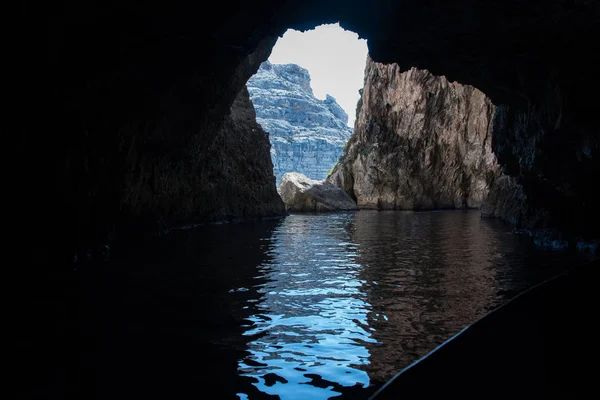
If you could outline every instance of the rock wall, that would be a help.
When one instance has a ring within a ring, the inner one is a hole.
[[[561,247],[595,247],[597,212],[594,199],[595,184],[590,184],[599,172],[597,154],[600,144],[593,130],[589,129],[591,114],[576,120],[572,117],[579,109],[589,108],[589,104],[578,99],[575,93],[556,77],[551,76],[528,106],[494,105],[481,91],[414,68],[402,72],[397,64],[383,65],[369,60],[366,68],[365,85],[357,110],[355,133],[349,142],[342,159],[328,179],[354,197],[360,207],[404,209],[457,208],[482,208],[482,216],[502,219],[513,224],[514,228],[534,237],[535,242],[542,246]]]
[[[256,74],[248,81],[247,86],[257,114],[257,121],[269,135],[272,148],[271,153],[277,187],[282,176],[288,172],[299,172],[314,180],[323,180],[342,154],[343,148],[352,132],[351,128],[347,126],[348,116],[332,96],[327,95],[325,100],[319,100],[313,94],[310,84],[310,77],[307,70],[295,64],[274,65],[266,61],[261,66]]]
[[[328,179],[355,198],[359,207],[393,209],[480,208],[496,176],[500,174],[498,163],[492,151],[492,130],[495,107],[482,92],[470,86],[448,81],[445,77],[432,75],[429,71],[412,68],[405,72],[396,64],[385,65],[373,62],[369,57],[365,71],[365,81],[354,133],[340,161]]]
[[[15,24],[23,28],[10,41],[7,58],[15,93],[10,93],[4,176],[9,212],[6,229],[15,240],[10,246],[25,263],[59,260],[87,241],[104,240],[109,232],[119,235],[131,229],[151,233],[186,201],[186,187],[163,196],[149,187],[148,193],[162,199],[140,221],[135,205],[123,205],[126,176],[134,166],[126,162],[133,141],[140,157],[147,161],[168,154],[173,169],[187,151],[191,136],[200,135],[203,143],[212,143],[242,86],[267,58],[275,39],[289,28],[304,30],[333,21],[367,39],[370,54],[376,62],[398,63],[404,71],[414,66],[478,88],[505,109],[504,128],[494,137],[497,160],[523,187],[534,208],[527,212],[538,221],[531,225],[568,231],[570,235],[597,235],[600,220],[594,192],[599,157],[597,112],[600,82],[597,78],[600,28],[600,2],[587,0],[508,0],[401,2],[394,0],[347,0],[288,2],[269,0],[250,2],[229,1],[211,4],[210,14],[203,2],[187,0],[165,3],[64,1],[59,8],[40,0],[21,3],[15,15]],[[208,219],[221,205],[190,207],[195,213],[179,215],[184,224]],[[197,170],[183,166],[184,174],[194,175]],[[174,168],[169,176],[179,178]]]
[[[45,238],[39,250],[32,252],[36,263],[51,257],[66,261],[103,257],[105,247],[149,235],[156,235],[174,228],[209,222],[284,215],[285,211],[283,203],[277,193],[273,175],[268,136],[256,122],[253,107],[244,84],[269,54],[277,38],[269,37],[230,71],[229,87],[212,88],[221,95],[221,102],[206,102],[205,97],[212,94],[197,90],[200,84],[194,74],[185,70],[183,61],[170,58],[180,71],[180,76],[172,75],[168,78],[155,71],[144,76],[136,75],[145,68],[136,63],[145,63],[139,54],[123,55],[120,61],[132,75],[122,73],[112,77],[110,69],[89,83],[77,82],[80,86],[64,87],[62,102],[48,107],[61,105],[63,114],[57,113],[50,118],[62,118],[62,135],[44,137],[25,153],[39,162],[45,160],[54,167],[36,171],[39,184],[31,186],[23,180],[17,187],[28,186],[20,190],[24,204],[34,202],[28,208],[33,215],[43,214],[39,219],[40,231]],[[50,194],[45,202],[39,203],[30,191]]]
[[[496,202],[491,201],[484,211],[488,214],[492,213],[515,223],[515,227],[533,236],[536,243],[553,247],[587,246],[588,240],[597,243],[599,216],[597,208],[596,181],[600,173],[599,157],[600,143],[596,129],[590,128],[594,122],[594,111],[589,110],[591,104],[555,77],[550,77],[540,98],[525,107],[499,106],[495,115],[493,148],[505,170],[514,179],[509,186],[502,180],[494,191],[500,201]],[[576,112],[588,109],[588,114],[578,119],[573,118]],[[516,197],[507,187],[516,185],[520,193]]]
[[[126,161],[130,166],[125,178],[122,206],[130,210],[130,215],[142,219],[152,214],[162,229],[181,226],[187,223],[231,220],[247,217],[263,217],[283,214],[283,204],[277,195],[273,177],[271,173],[272,165],[268,156],[270,147],[267,135],[255,121],[255,113],[246,88],[242,88],[216,134],[208,140],[201,135],[195,135],[190,138],[185,152],[176,158],[161,153],[157,145],[153,150],[154,157],[146,157],[144,151],[140,151],[136,142],[130,144]]]

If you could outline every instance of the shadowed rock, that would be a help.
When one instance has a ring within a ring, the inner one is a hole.
[[[278,191],[285,204],[287,210],[294,211],[321,211],[350,210],[357,209],[356,203],[341,189],[326,181],[319,181],[310,179],[299,173],[293,172],[284,174],[279,185]]]
[[[179,226],[216,220],[260,216],[259,201],[273,204],[268,214],[277,213],[275,188],[270,179],[269,153],[258,149],[254,159],[243,150],[262,146],[260,135],[238,136],[224,126],[235,99],[286,29],[304,30],[335,21],[368,40],[369,53],[375,62],[399,64],[404,71],[413,66],[480,89],[497,107],[492,147],[500,166],[522,186],[528,203],[522,226],[528,229],[557,229],[573,237],[596,238],[600,215],[597,211],[596,178],[600,172],[597,114],[600,88],[597,63],[600,2],[585,0],[477,1],[467,0],[425,2],[381,0],[280,2],[270,1],[213,3],[209,18],[203,2],[189,1],[154,4],[125,0],[118,2],[67,2],[65,7],[51,7],[45,2],[27,2],[17,17],[23,33],[15,41],[15,82],[19,90],[13,101],[18,130],[8,148],[13,158],[6,186],[19,196],[9,196],[10,228],[19,250],[14,254],[45,266],[52,260],[72,261],[74,250],[86,251],[90,245],[119,242]],[[256,168],[234,169],[232,176],[220,172],[229,165],[243,167],[256,159]],[[36,237],[49,239],[29,242],[31,225],[38,227]],[[213,151],[224,141],[238,152]]]

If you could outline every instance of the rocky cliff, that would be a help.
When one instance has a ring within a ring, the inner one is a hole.
[[[25,2],[16,15],[16,25],[23,27],[9,48],[17,92],[10,96],[13,109],[6,146],[5,187],[10,188],[7,231],[12,232],[14,254],[36,263],[72,258],[72,249],[83,242],[101,240],[109,232],[119,234],[131,229],[152,234],[161,221],[174,221],[180,206],[194,213],[182,213],[175,219],[185,224],[210,219],[222,207],[218,204],[186,206],[189,191],[178,183],[183,172],[186,182],[199,171],[186,165],[192,136],[200,135],[204,144],[216,139],[236,96],[261,63],[267,59],[273,43],[289,28],[304,30],[333,21],[367,39],[370,53],[374,61],[399,64],[405,71],[414,66],[478,88],[504,109],[493,144],[500,166],[521,185],[531,206],[522,220],[532,229],[553,228],[573,236],[597,236],[600,217],[596,207],[595,182],[600,166],[597,115],[600,83],[597,78],[600,2],[587,0],[541,0],[400,2],[393,0],[347,0],[284,2],[271,0],[250,2],[229,1],[212,4],[209,18],[204,3],[190,0],[156,4],[124,0],[117,3],[68,1],[58,8],[41,1]],[[143,208],[139,203],[123,205],[127,175],[143,165],[127,162],[134,149],[144,161],[144,175],[159,157],[178,190],[163,190],[165,186],[149,179],[147,192],[156,206]],[[196,158],[209,157],[203,150],[198,150]],[[38,239],[30,240],[33,225]],[[206,189],[218,183],[207,181]]]
[[[365,71],[365,81],[354,133],[340,161],[328,179],[355,198],[359,206],[390,209],[480,208],[495,178],[499,173],[499,166],[492,150],[492,124],[495,107],[482,92],[470,86],[448,81],[445,77],[433,75],[427,71],[414,68],[403,72],[397,64],[386,65],[373,62],[369,57]]]
[[[277,186],[283,174],[290,172],[298,172],[316,180],[324,180],[329,171],[338,160],[345,144],[353,131],[347,126],[348,116],[332,96],[327,95],[325,100],[319,100],[313,94],[310,84],[310,77],[307,70],[295,64],[274,65],[266,61],[261,66],[256,74],[248,81],[247,86],[257,114],[257,121],[269,135],[271,146],[271,154]]]
[[[195,78],[184,74],[164,80],[156,96],[143,95],[145,89],[140,81],[115,78],[117,87],[133,86],[119,96],[109,96],[106,92],[112,88],[100,82],[79,88],[74,96],[63,99],[68,116],[63,125],[65,136],[43,138],[38,147],[59,146],[64,159],[55,169],[56,178],[51,181],[57,194],[48,201],[55,201],[54,211],[67,213],[60,220],[49,222],[48,227],[64,227],[64,234],[53,236],[58,244],[43,252],[33,252],[41,259],[57,249],[61,251],[61,258],[66,260],[102,257],[104,246],[146,235],[153,235],[180,227],[209,222],[284,215],[284,205],[277,193],[273,176],[268,136],[256,122],[254,110],[244,84],[270,52],[277,38],[267,38],[237,66],[231,71],[231,84],[238,82],[226,92],[220,87],[210,88],[228,99],[218,104],[204,102],[202,96],[210,93],[189,94]],[[146,113],[140,111],[142,103],[132,100],[140,96],[148,108]],[[42,180],[38,189],[44,193]]]

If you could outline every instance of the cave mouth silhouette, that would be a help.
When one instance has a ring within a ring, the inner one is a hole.
[[[599,176],[597,114],[600,85],[596,58],[599,32],[597,3],[586,1],[438,1],[428,2],[366,1],[296,2],[258,1],[250,3],[220,2],[212,4],[210,16],[204,3],[196,1],[153,4],[124,0],[117,4],[83,2],[57,7],[41,2],[27,2],[15,16],[19,31],[14,40],[17,55],[9,60],[16,63],[14,80],[21,89],[14,98],[18,127],[10,139],[12,168],[7,170],[7,231],[11,234],[4,259],[19,261],[8,270],[24,276],[16,298],[20,335],[20,388],[31,388],[32,363],[49,385],[46,367],[55,368],[55,360],[69,363],[48,333],[54,326],[53,316],[64,311],[62,301],[73,305],[72,286],[55,270],[71,269],[74,248],[84,251],[112,234],[126,239],[220,216],[207,192],[189,194],[186,177],[199,175],[187,163],[193,155],[181,149],[192,148],[190,136],[197,134],[194,150],[211,161],[208,145],[235,97],[255,68],[268,57],[260,44],[290,28],[305,29],[336,20],[369,40],[371,54],[376,61],[418,66],[481,89],[500,104],[505,104],[503,137],[496,143],[508,172],[525,180],[532,203],[554,219],[534,221],[535,227],[555,227],[575,235],[597,235],[599,219],[593,178]],[[558,289],[551,294],[554,304],[541,304],[535,315],[549,315],[562,328],[556,333],[558,348],[548,349],[547,354],[561,353],[565,362],[551,374],[556,381],[584,394],[594,380],[585,356],[595,354],[594,299],[596,276],[567,284],[569,290]],[[153,172],[155,159],[171,160],[177,178],[139,202],[124,202],[127,178],[136,171]],[[488,388],[509,388],[511,365],[530,353],[508,354],[504,377],[486,374]],[[39,344],[55,352],[43,363],[36,363]],[[423,387],[445,389],[452,386],[436,385],[430,374]],[[266,215],[255,208],[247,207],[246,215]],[[90,276],[91,291],[103,284]],[[457,388],[456,393],[481,397],[478,391],[466,393]],[[563,372],[578,379],[565,382]],[[457,371],[451,362],[444,371]],[[533,149],[544,150],[533,157]]]
[[[306,30],[333,21],[369,40],[369,53],[375,61],[423,68],[454,81],[468,83],[486,93],[495,104],[505,104],[502,135],[497,138],[498,157],[509,173],[523,181],[534,209],[526,222],[533,227],[568,232],[573,237],[595,235],[600,216],[594,209],[593,181],[598,172],[596,123],[597,87],[595,54],[598,6],[592,2],[535,1],[477,2],[462,0],[449,4],[436,0],[432,3],[356,0],[349,3],[336,0],[330,2],[308,1],[298,4],[287,2],[226,3],[215,5],[212,17],[197,21],[207,10],[193,2],[139,7],[135,2],[57,8],[29,3],[18,16],[23,28],[17,78],[22,88],[16,99],[21,132],[12,156],[25,161],[11,178],[11,185],[20,196],[11,199],[11,228],[19,238],[28,237],[28,226],[40,226],[40,236],[50,239],[16,246],[28,260],[44,269],[51,259],[67,264],[73,257],[73,248],[82,249],[111,237],[128,238],[223,217],[275,215],[277,207],[252,207],[238,202],[251,197],[250,191],[234,190],[238,203],[219,201],[208,181],[194,181],[213,174],[216,152],[208,147],[240,89],[267,55],[279,35],[289,29]],[[200,157],[208,161],[200,167],[189,161]],[[272,193],[266,194],[252,204],[265,204]],[[194,155],[185,149],[200,149]],[[174,172],[160,177],[159,171]]]
[[[342,156],[342,152],[352,133],[362,86],[367,55],[366,40],[360,39],[356,33],[344,29],[337,23],[320,25],[305,31],[289,29],[278,38],[268,58],[246,84],[257,115],[257,121],[269,136],[271,144],[271,157],[278,187],[281,177],[288,172],[299,172],[314,180],[322,180],[326,178]]]

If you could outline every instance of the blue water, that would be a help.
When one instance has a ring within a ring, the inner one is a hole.
[[[78,269],[70,279],[69,304],[75,304],[66,318],[67,331],[57,341],[70,351],[57,350],[52,390],[76,393],[78,398],[269,398],[294,399],[365,398],[398,372],[480,317],[528,287],[581,262],[565,252],[535,250],[527,238],[515,234],[502,222],[480,219],[478,211],[454,211],[430,212],[361,211],[318,215],[290,215],[280,220],[219,225],[178,232],[133,246],[127,253],[115,254],[109,263]]]
[[[244,335],[251,339],[247,344],[248,355],[239,360],[238,374],[250,379],[260,392],[292,399],[326,399],[340,395],[348,389],[376,387],[478,318],[522,290],[556,273],[576,261],[561,253],[536,251],[528,245],[528,241],[515,235],[502,223],[480,219],[477,212],[448,211],[442,212],[392,212],[363,211],[355,213],[325,215],[291,215],[282,222],[268,239],[270,260],[258,266],[257,278],[264,281],[249,288],[232,288],[233,297],[244,290],[251,290],[260,296],[246,301],[251,314],[246,320]],[[351,394],[360,397],[360,391]]]

